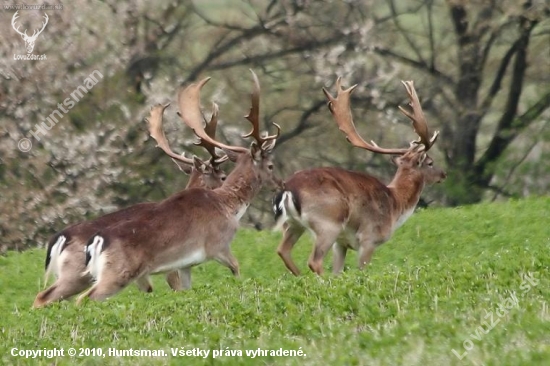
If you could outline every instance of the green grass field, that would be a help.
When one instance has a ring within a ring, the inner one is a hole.
[[[42,287],[44,250],[34,250],[0,257],[0,355],[2,364],[73,365],[133,364],[145,365],[178,364],[408,365],[548,365],[550,361],[550,314],[548,310],[550,295],[550,197],[525,200],[448,209],[431,209],[418,212],[385,244],[378,249],[370,266],[362,273],[356,269],[356,252],[349,252],[345,273],[337,277],[329,274],[331,259],[325,259],[326,274],[321,277],[313,276],[306,267],[312,239],[303,237],[294,252],[294,259],[306,274],[298,278],[289,275],[276,254],[280,233],[241,230],[232,246],[241,266],[242,277],[235,280],[226,268],[214,262],[194,268],[192,291],[171,293],[161,276],[155,278],[155,291],[150,294],[141,293],[133,286],[103,303],[88,302],[78,308],[71,300],[38,310],[30,309],[35,295]],[[163,350],[167,357],[66,356],[69,348],[97,348],[107,355],[109,348]],[[65,357],[28,359],[10,356],[14,347],[20,350],[64,348]],[[246,350],[281,350],[302,351],[303,356],[247,356]],[[171,349],[182,351],[195,349],[211,350],[207,358],[171,355]]]

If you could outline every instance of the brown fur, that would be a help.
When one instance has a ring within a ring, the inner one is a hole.
[[[48,274],[53,269],[48,267],[52,265],[49,261],[51,247],[59,236],[63,235],[68,238],[62,253],[64,259],[59,265],[59,273],[56,273],[56,281],[49,287],[37,295],[33,305],[35,308],[44,306],[56,301],[67,299],[81,292],[93,284],[93,279],[89,274],[85,274],[86,267],[84,250],[88,239],[101,230],[121,222],[130,221],[132,217],[150,209],[157,203],[141,203],[100,217],[93,220],[75,224],[57,233],[50,242],[46,262],[46,270]],[[225,173],[218,169],[212,171],[212,167],[204,168],[193,167],[186,187],[200,187],[215,188],[220,186],[225,178]],[[175,271],[167,275],[167,281],[173,290],[180,290],[186,287],[184,283],[190,282],[187,278],[191,273],[179,273]],[[152,287],[147,277],[138,281],[138,287],[142,290],[148,292],[152,291]]]
[[[239,264],[230,249],[230,244],[239,225],[237,213],[248,205],[259,190],[262,182],[272,181],[272,164],[268,152],[273,146],[265,151],[253,146],[250,153],[236,153],[232,155],[237,158],[237,165],[220,188],[210,191],[198,188],[188,189],[170,197],[151,208],[134,216],[132,220],[112,226],[100,232],[106,246],[100,256],[104,262],[102,271],[98,275],[97,281],[91,289],[79,297],[78,302],[87,297],[96,300],[102,300],[117,293],[131,282],[157,272],[160,267],[175,260],[190,256],[198,251],[204,251],[204,257],[196,263],[190,263],[180,269],[185,270],[204,261],[215,260],[231,269],[234,275],[239,276]]]
[[[295,199],[299,204],[300,211],[286,207],[287,217],[280,217],[283,225],[283,238],[278,248],[278,253],[289,270],[296,275],[301,274],[291,258],[291,250],[307,227],[314,233],[315,241],[314,249],[308,261],[310,269],[318,274],[323,273],[322,262],[328,250],[334,244],[334,261],[333,272],[338,273],[342,270],[347,249],[359,250],[359,267],[363,268],[370,260],[375,248],[389,239],[395,229],[396,223],[404,213],[415,208],[425,184],[430,184],[444,180],[446,175],[441,169],[433,167],[431,158],[427,157],[420,165],[424,153],[412,151],[396,159],[398,169],[392,182],[386,186],[376,178],[363,173],[350,171],[335,167],[311,169],[297,172],[284,183],[285,191],[291,192]],[[275,205],[279,205],[282,194],[278,194],[279,200]]]

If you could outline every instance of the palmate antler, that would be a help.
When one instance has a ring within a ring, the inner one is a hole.
[[[209,142],[199,137],[199,141],[194,143],[195,145],[200,146],[207,150],[211,156],[210,161],[210,165],[215,167],[226,161],[228,159],[227,155],[219,155],[216,151],[216,146]],[[203,115],[203,120],[205,121],[205,125],[204,129],[206,134],[213,139],[215,139],[216,132],[219,112],[218,104],[213,103],[212,108],[212,113],[210,121],[206,121]],[[183,119],[180,112],[177,112],[178,116]]]
[[[324,87],[323,91],[329,101],[328,104],[330,110],[339,128],[346,136],[348,140],[353,146],[365,149],[376,153],[387,154],[394,154],[401,155],[407,152],[409,149],[388,149],[379,147],[373,140],[370,144],[361,138],[355,127],[350,107],[350,96],[357,84],[345,90],[341,87],[341,78],[338,78],[336,82],[337,90],[337,97],[333,97]]]
[[[434,132],[433,136],[429,139],[429,131],[427,123],[420,103],[415,89],[413,81],[401,81],[405,87],[410,99],[409,105],[412,107],[412,113],[400,106],[399,108],[403,114],[404,114],[412,120],[414,132],[419,135],[419,140],[413,142],[417,145],[422,144],[426,153],[435,142],[439,134],[439,131]]]
[[[399,107],[402,112],[413,121],[413,126],[415,131],[419,136],[419,141],[412,141],[410,148],[383,148],[379,146],[373,141],[367,143],[358,133],[354,124],[350,106],[350,96],[357,85],[344,90],[341,86],[341,77],[336,80],[337,96],[333,97],[324,87],[323,91],[327,98],[329,108],[340,130],[345,134],[347,139],[353,146],[365,149],[376,153],[385,154],[403,155],[412,149],[416,149],[419,144],[424,151],[428,151],[437,138],[438,132],[434,133],[433,137],[429,139],[428,127],[412,81],[403,81],[411,100],[410,104],[413,109],[413,113],[409,112],[403,108]]]
[[[192,167],[194,163],[192,158],[187,158],[184,154],[180,155],[173,152],[170,147],[163,128],[163,114],[165,110],[170,104],[163,105],[158,104],[152,107],[149,118],[146,118],[150,135],[156,140],[157,144],[167,155],[171,157],[174,162],[180,169],[186,171],[185,166]],[[214,149],[210,144],[203,143],[202,139],[196,144],[203,147],[210,153],[212,157],[210,162],[213,167],[220,164],[226,160],[227,156],[220,156],[216,154]],[[214,109],[211,121],[207,123],[207,133],[212,136],[214,136],[217,123],[217,105]],[[183,162],[183,166],[179,164]]]
[[[157,146],[161,148],[165,153],[173,159],[175,163],[179,165],[177,162],[181,162],[187,165],[192,166],[193,160],[182,155],[178,155],[172,151],[168,143],[163,127],[163,114],[165,110],[170,104],[163,105],[157,104],[151,109],[149,118],[146,118],[150,135],[156,140]]]
[[[208,136],[202,124],[202,113],[200,107],[200,92],[202,88],[210,79],[209,77],[181,89],[178,95],[178,101],[181,117],[188,126],[193,129],[196,135],[205,142],[221,149],[242,153],[249,152],[247,148],[229,145],[224,144]],[[259,99],[260,89],[259,82],[255,73],[251,70],[254,81],[253,91],[251,95],[251,108],[249,113],[246,117],[253,125],[252,131],[242,137],[254,137],[258,145],[263,149],[268,141],[274,141],[279,137],[280,127],[274,123],[278,130],[276,135],[261,137],[259,127]]]
[[[276,135],[267,136],[263,137],[260,136],[259,119],[259,110],[260,88],[259,81],[256,74],[251,70],[250,71],[252,74],[254,83],[253,90],[251,97],[251,107],[249,113],[245,117],[248,121],[252,123],[253,128],[252,131],[242,136],[245,138],[252,136],[256,141],[261,148],[266,141],[276,140],[280,134],[280,127],[277,123],[272,123],[276,126],[277,130]]]
[[[199,82],[191,84],[185,88],[180,89],[178,96],[179,114],[185,124],[191,128],[200,139],[218,148],[236,152],[248,153],[248,149],[243,147],[228,145],[222,143],[208,136],[203,125],[203,119],[200,107],[200,92],[202,88],[211,78],[207,77]]]

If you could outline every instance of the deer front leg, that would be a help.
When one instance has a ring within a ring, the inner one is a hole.
[[[172,290],[177,291],[186,290],[191,288],[191,266],[186,268],[180,269],[177,271],[172,271],[166,275],[166,279],[169,285]]]
[[[191,267],[187,267],[189,268],[183,268],[178,271],[180,276],[182,288],[183,289],[187,290],[191,288]]]
[[[150,281],[150,277],[147,275],[140,277],[136,280],[136,284],[140,291],[141,291],[149,293],[153,291],[153,289],[152,285]]]
[[[337,225],[331,226],[327,226],[327,224],[320,223],[319,225],[312,225],[312,229],[315,234],[316,238],[313,252],[309,258],[308,265],[311,270],[319,275],[323,274],[323,260],[328,251],[335,242],[342,228]]]
[[[376,247],[373,243],[369,242],[365,242],[367,243],[362,244],[360,248],[359,249],[359,261],[358,266],[360,270],[363,270],[364,266],[371,262],[372,255]]]
[[[293,261],[291,256],[291,252],[294,246],[303,233],[305,228],[299,225],[291,225],[286,222],[283,226],[283,238],[281,242],[278,247],[277,252],[283,261],[286,267],[296,276],[300,276],[300,271],[297,267]]]
[[[347,254],[347,247],[337,242],[336,242],[333,247],[333,273],[336,274],[340,274],[342,271],[344,266],[346,254]]]
[[[179,270],[175,271],[172,271],[166,274],[166,280],[170,288],[175,291],[178,291],[182,289],[182,285]]]
[[[363,270],[366,265],[370,263],[373,254],[376,248],[391,237],[391,225],[381,225],[374,227],[364,227],[359,230],[356,237],[359,244],[358,253],[358,269]]]

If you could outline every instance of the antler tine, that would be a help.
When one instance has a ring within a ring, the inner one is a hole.
[[[23,33],[18,29],[22,26],[17,26],[16,28],[16,21],[19,17],[18,12],[18,10],[17,10],[12,17],[12,23],[11,21],[12,26],[17,33],[21,35],[25,35],[26,37],[26,29],[24,33]]]
[[[242,136],[245,138],[252,136],[257,142],[260,147],[265,141],[277,139],[280,133],[280,127],[277,123],[273,123],[277,129],[277,134],[269,136],[261,137],[260,133],[259,120],[259,111],[260,89],[260,85],[257,76],[251,68],[250,71],[252,73],[254,85],[253,86],[253,90],[251,96],[251,107],[249,113],[244,117],[252,123],[253,127],[252,131]]]
[[[149,118],[145,119],[148,124],[149,134],[150,132],[151,137],[155,139],[157,143],[157,147],[160,147],[167,155],[171,157],[174,162],[179,165],[177,162],[178,161],[192,166],[193,160],[182,155],[178,155],[171,150],[167,141],[163,127],[163,114],[165,110],[170,104],[169,103],[165,105],[158,104],[152,107],[151,109]]]
[[[203,119],[200,107],[200,91],[205,84],[210,80],[210,78],[206,78],[199,82],[191,84],[185,88],[181,88],[178,94],[179,114],[186,125],[189,126],[200,139],[216,147],[237,152],[248,152],[248,149],[237,146],[226,145],[211,138],[206,132],[203,126]]]
[[[358,133],[355,127],[350,107],[350,95],[357,86],[357,84],[345,90],[341,87],[341,77],[336,80],[337,96],[333,97],[324,87],[323,91],[328,100],[328,106],[340,130],[345,134],[347,139],[353,146],[365,149],[376,153],[401,155],[406,153],[409,149],[388,149],[380,147],[371,140],[371,144],[367,143]]]
[[[401,81],[405,87],[410,100],[409,104],[412,108],[412,113],[399,105],[399,107],[402,113],[412,120],[414,132],[419,135],[419,140],[413,142],[417,145],[421,143],[424,147],[424,151],[428,151],[435,142],[440,132],[436,131],[430,139],[429,136],[429,129],[420,103],[415,89],[413,81]]]
[[[227,155],[221,156],[216,152],[216,146],[203,139],[199,139],[199,141],[195,143],[195,145],[204,147],[211,155],[210,163],[213,167],[220,164],[228,159]],[[216,103],[212,103],[212,115],[210,121],[206,123],[204,129],[207,135],[214,139],[215,139],[218,119],[219,111],[218,105]]]

